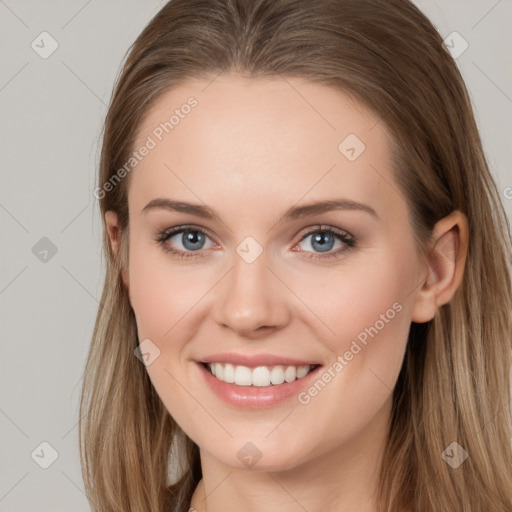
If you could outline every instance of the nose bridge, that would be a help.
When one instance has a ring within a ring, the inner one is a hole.
[[[237,246],[233,255],[233,266],[221,289],[219,299],[216,305],[216,318],[218,322],[246,335],[262,326],[270,327],[282,324],[286,318],[286,307],[284,303],[283,290],[279,288],[278,279],[268,267],[272,264],[268,257],[269,253],[252,237],[247,237]]]

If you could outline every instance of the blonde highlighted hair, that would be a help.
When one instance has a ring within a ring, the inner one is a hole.
[[[393,395],[393,410],[379,485],[380,512],[512,511],[512,437],[509,378],[512,361],[512,302],[511,279],[512,246],[510,226],[486,161],[467,90],[457,67],[431,22],[409,0],[171,0],[159,11],[132,45],[116,82],[105,122],[98,180],[99,187],[110,180],[129,158],[143,116],[164,91],[191,78],[211,80],[221,73],[236,72],[248,77],[299,77],[346,92],[372,109],[384,122],[393,139],[396,181],[410,208],[418,252],[425,255],[435,223],[457,208],[468,217],[469,245],[463,281],[452,300],[439,308],[431,322],[411,325],[406,355]],[[128,176],[99,199],[102,218],[108,209],[117,213],[121,229],[121,253],[113,254],[104,224],[105,283],[86,365],[80,407],[80,455],[86,492],[94,512],[180,512],[188,509],[193,491],[202,476],[198,448],[179,428],[154,390],[144,366],[133,354],[138,345],[135,317],[121,275],[128,262],[128,215],[127,192],[130,181]],[[441,454],[454,440],[468,452],[468,458],[456,469],[446,463]],[[178,469],[177,481],[169,482],[169,463]]]

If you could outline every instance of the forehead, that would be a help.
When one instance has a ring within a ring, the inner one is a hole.
[[[210,140],[215,137],[211,127],[247,138],[244,150],[250,143],[250,136],[258,137],[259,141],[273,142],[276,134],[280,134],[282,140],[298,140],[301,135],[314,141],[325,140],[325,145],[332,146],[344,135],[351,133],[359,134],[362,138],[379,123],[381,128],[373,132],[372,139],[378,138],[386,132],[378,116],[360,102],[347,93],[324,85],[309,82],[302,78],[290,77],[248,78],[232,73],[215,77],[211,80],[191,79],[166,91],[159,97],[146,114],[138,130],[137,144],[142,143],[146,135],[152,134],[159,139],[159,127],[169,121],[171,126],[160,135],[164,137],[172,132],[175,139],[192,135],[198,138],[207,135]],[[192,101],[194,106],[189,106]]]
[[[136,166],[131,177],[129,198],[139,206],[157,196],[175,196],[196,202],[200,199],[219,204],[245,194],[246,200],[271,199],[275,193],[287,197],[294,203],[307,194],[309,200],[344,194],[360,201],[372,199],[381,203],[381,207],[392,206],[397,194],[396,186],[390,188],[392,163],[389,151],[389,135],[384,124],[375,113],[347,94],[333,88],[291,77],[250,79],[234,75],[221,75],[212,80],[190,80],[163,93],[147,113],[139,128],[135,150],[145,144],[153,146]]]

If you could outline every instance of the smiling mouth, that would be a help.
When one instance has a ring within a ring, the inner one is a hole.
[[[296,366],[290,365],[260,366],[253,368],[241,365],[235,365],[228,363],[201,363],[215,378],[223,382],[243,386],[265,387],[278,386],[287,383],[293,382],[306,376],[320,365],[316,364]]]

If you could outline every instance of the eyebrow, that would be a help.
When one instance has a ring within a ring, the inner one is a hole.
[[[294,206],[288,209],[282,216],[279,221],[293,220],[309,216],[312,216],[334,210],[345,210],[362,211],[368,213],[377,219],[380,219],[375,210],[368,205],[344,198],[339,199],[328,200],[311,203],[301,206]],[[142,214],[154,209],[163,209],[185,213],[213,221],[220,221],[220,217],[211,209],[205,205],[198,204],[164,198],[155,198],[148,203],[141,211]]]

